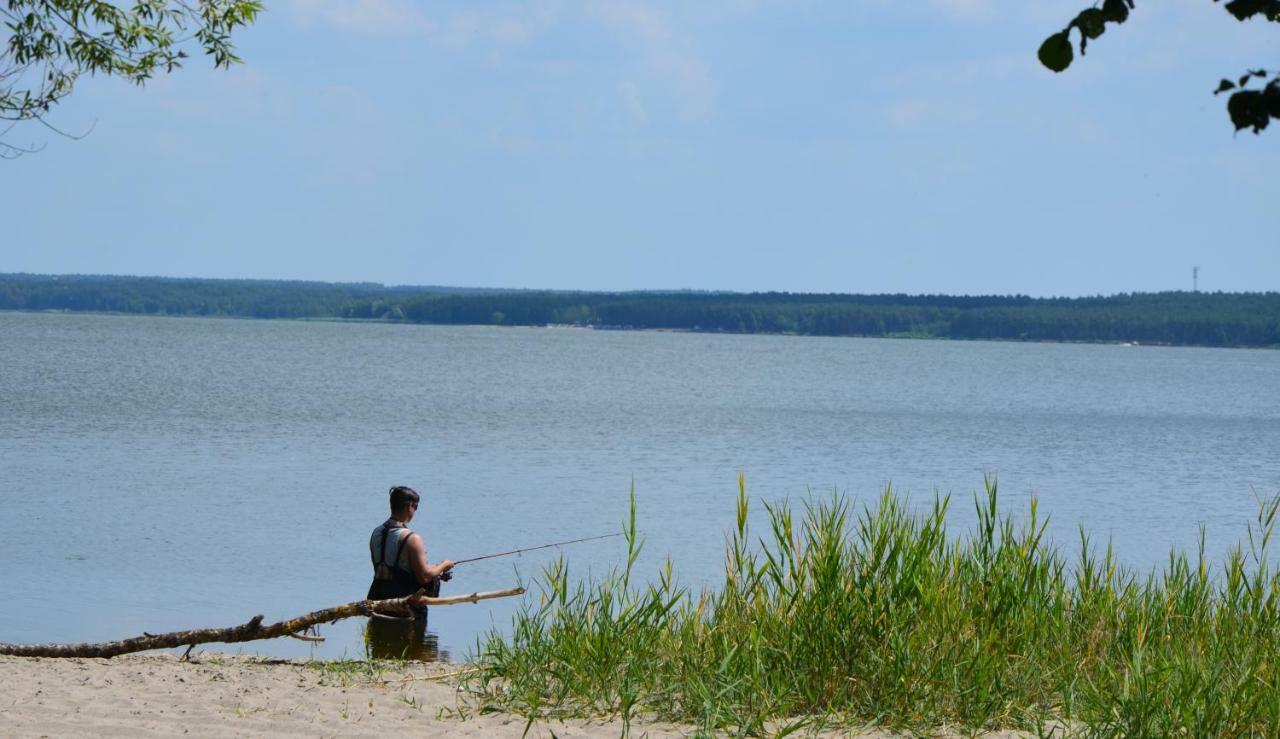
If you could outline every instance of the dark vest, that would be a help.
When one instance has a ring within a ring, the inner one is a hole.
[[[421,587],[409,564],[404,558],[405,546],[412,533],[408,528],[393,520],[389,520],[371,534],[370,545],[370,553],[374,571],[374,577],[366,598],[378,600],[403,597],[414,594]]]

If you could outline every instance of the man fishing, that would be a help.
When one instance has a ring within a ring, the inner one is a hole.
[[[456,563],[445,558],[435,565],[429,563],[422,537],[408,528],[420,504],[420,495],[407,486],[395,486],[390,489],[390,518],[372,532],[369,544],[374,576],[366,598],[378,600],[409,596],[424,588],[428,597],[438,597],[441,580],[450,580],[450,571]],[[416,616],[425,622],[426,606],[413,609]]]

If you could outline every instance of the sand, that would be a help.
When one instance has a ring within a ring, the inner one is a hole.
[[[36,737],[161,736],[314,736],[519,737],[525,734],[526,720],[509,714],[459,715],[454,672],[470,669],[463,663],[411,663],[372,673],[358,664],[343,671],[302,660],[275,660],[203,652],[184,663],[176,655],[154,653],[105,659],[55,659],[0,656],[0,736]],[[534,724],[527,736],[570,738],[618,737],[625,731],[622,722],[572,721]],[[631,736],[670,737],[691,735],[695,727],[652,723],[632,723]],[[889,733],[871,732],[829,732],[825,736],[889,737]]]
[[[525,719],[503,714],[457,717],[453,678],[426,681],[419,678],[467,669],[466,665],[421,662],[375,675],[323,670],[302,660],[286,661],[202,653],[186,664],[171,654],[154,654],[103,659],[44,659],[0,656],[0,736],[94,737],[99,736],[387,736],[391,735],[517,737],[525,733]],[[622,732],[622,723],[577,722],[570,724],[555,723],[535,725],[529,736],[616,737]],[[687,735],[677,727],[651,725],[632,733],[658,737]]]

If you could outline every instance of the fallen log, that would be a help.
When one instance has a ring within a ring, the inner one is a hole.
[[[233,643],[299,635],[310,627],[357,616],[378,616],[407,617],[414,606],[443,606],[518,595],[525,593],[522,587],[444,597],[426,597],[420,593],[402,598],[383,600],[362,600],[308,613],[298,617],[263,626],[264,615],[258,614],[243,625],[224,628],[210,628],[145,635],[117,641],[97,643],[38,644],[0,644],[0,655],[69,658],[107,658],[146,650],[172,648],[209,643]]]

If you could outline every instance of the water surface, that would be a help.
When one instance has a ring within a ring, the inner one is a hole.
[[[388,487],[409,484],[426,497],[413,527],[424,533],[431,558],[466,556],[619,530],[633,482],[646,546],[642,572],[670,555],[687,584],[714,582],[722,559],[724,531],[732,524],[738,470],[745,472],[750,495],[770,501],[838,491],[869,501],[888,483],[921,502],[950,491],[957,526],[971,522],[971,493],[996,474],[1007,506],[1017,510],[1038,494],[1056,541],[1074,548],[1079,524],[1114,544],[1123,559],[1143,568],[1162,562],[1172,546],[1193,547],[1203,524],[1214,558],[1236,543],[1257,511],[1256,496],[1280,490],[1280,351],[932,341],[2,313],[0,328],[0,642],[105,640],[157,631],[241,623],[258,612],[272,620],[362,597],[368,583],[367,534],[385,518]],[[462,658],[483,630],[508,625],[514,601],[433,609],[430,646],[444,656]],[[535,574],[548,552],[465,565],[447,592],[499,589]],[[362,624],[353,620],[324,628],[323,646],[280,639],[241,647],[269,655],[363,656]],[[601,572],[620,563],[620,539],[567,549],[576,573]]]

